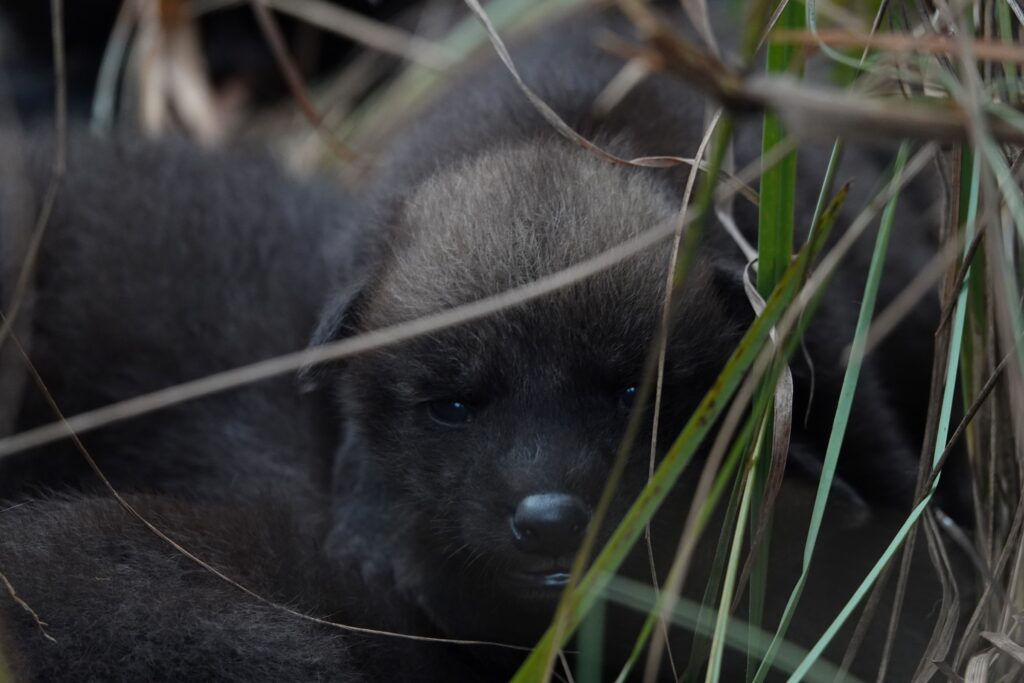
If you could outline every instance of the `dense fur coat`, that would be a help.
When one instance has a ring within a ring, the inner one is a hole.
[[[195,488],[202,503],[193,508],[160,497],[134,499],[192,547],[272,599],[332,619],[420,633],[531,645],[546,624],[576,544],[580,525],[559,529],[560,550],[528,540],[521,512],[543,495],[571,501],[572,513],[588,517],[607,477],[660,312],[669,254],[667,243],[555,294],[481,320],[308,372],[331,397],[332,418],[325,424],[315,396],[300,398],[291,378],[199,402],[94,435],[87,443],[121,486],[179,496]],[[437,312],[548,275],[674,217],[686,171],[640,170],[613,166],[560,138],[527,103],[500,66],[493,64],[468,74],[394,141],[371,189],[372,216],[314,190],[280,186],[274,175],[228,163],[190,161],[194,153],[172,150],[130,157],[141,171],[121,193],[112,191],[108,175],[71,173],[66,198],[85,208],[54,219],[96,250],[41,264],[33,349],[44,369],[52,358],[59,399],[75,411],[296,347],[329,288],[334,292],[314,339],[316,344]],[[295,620],[224,585],[169,549],[108,500],[31,502],[0,518],[0,568],[70,649],[51,661],[30,617],[13,603],[4,606],[12,643],[36,638],[14,661],[27,672],[86,671],[94,677],[187,678],[496,680],[512,672],[520,656],[491,648],[428,645],[349,635]],[[914,397],[926,387],[934,306],[930,301],[864,369],[829,520],[792,637],[806,644],[820,633],[891,536],[911,491],[921,416]],[[521,45],[514,54],[527,82],[575,128],[622,156],[693,155],[701,136],[705,100],[666,75],[646,79],[607,117],[592,114],[591,102],[622,64],[593,43],[602,29],[627,30],[620,18],[583,14]],[[673,314],[660,442],[663,451],[707,389],[753,315],[742,291],[740,253],[714,225]],[[776,525],[768,621],[776,617],[796,576],[814,485],[843,372],[841,360],[861,295],[863,253],[839,279],[807,337],[817,382],[807,428],[798,420]],[[884,283],[883,302],[902,287],[927,255],[928,193],[910,193],[901,203],[897,246]],[[695,478],[688,474],[654,523],[658,564],[670,559]],[[884,160],[852,151],[840,176],[857,179],[847,215],[858,211],[884,174]],[[934,596],[919,581],[899,645],[906,668],[923,645],[922,617]],[[649,439],[639,439],[604,537],[647,478]],[[132,283],[140,272],[167,273],[138,289],[96,284],[87,271],[102,258]],[[193,656],[126,648],[124,635],[149,626]],[[79,568],[78,580],[61,581],[71,597],[51,597],[33,573],[49,564]],[[113,563],[135,588],[110,595],[80,577],[109,574]],[[615,617],[607,654],[613,662],[632,641],[630,621]],[[324,235],[350,235],[353,221],[368,229],[369,243],[346,237],[325,261]],[[703,546],[687,589],[699,595],[712,552]],[[809,372],[798,358],[796,416],[807,406]],[[131,216],[139,228],[126,234],[88,216]],[[817,179],[825,164],[812,149],[801,159],[801,174]],[[741,163],[758,152],[756,138],[741,130],[736,153]],[[50,484],[28,461],[12,481]],[[738,199],[737,219],[748,234],[756,214]],[[645,579],[646,558],[638,553],[623,571]],[[868,638],[860,665],[877,660],[880,639]],[[30,400],[20,424],[50,419]],[[804,196],[796,212],[805,230],[815,198]],[[120,612],[100,611],[96,596],[128,604]],[[329,488],[325,519],[315,514],[320,486]],[[174,288],[184,272],[211,286]],[[139,345],[97,358],[119,338]],[[197,244],[170,238],[172,228],[192,230]],[[21,552],[29,537],[47,539],[41,550]],[[167,586],[167,603],[138,602]],[[679,656],[687,653],[687,634],[672,634]],[[328,476],[325,464],[335,436],[341,439]],[[88,486],[62,468],[55,479]],[[157,244],[126,242],[153,234]],[[82,538],[82,553],[62,548]]]
[[[334,287],[330,270],[358,257],[355,207],[336,190],[287,180],[266,158],[212,156],[189,144],[97,140],[81,129],[71,136],[68,165],[17,331],[59,407],[68,415],[304,347],[324,299]],[[19,679],[138,680],[256,680],[360,678],[339,635],[252,600],[183,557],[109,498],[69,441],[9,457],[0,462],[0,486],[9,502],[0,518],[0,570],[46,624],[47,640],[24,611],[4,594],[4,644]],[[82,441],[118,490],[163,494],[132,499],[144,516],[202,557],[265,597],[323,616],[345,604],[331,587],[345,572],[324,570],[320,545],[325,474],[334,439],[314,396],[304,395],[294,377],[281,377],[85,435]],[[50,145],[37,136],[21,139],[4,136],[4,211],[0,234],[7,274],[15,272],[49,178]],[[21,380],[24,398],[14,416],[18,429],[56,419],[10,344],[6,344],[2,381]],[[36,501],[25,496],[71,488],[91,493],[83,499],[64,494]]]
[[[5,597],[3,635],[6,656],[18,680],[149,681],[214,680],[220,681],[359,680],[347,645],[339,633],[319,627],[257,601],[199,567],[156,536],[112,500],[63,498],[28,502],[3,514],[0,565],[22,599],[47,623],[40,628],[26,611]],[[193,503],[185,505],[161,498],[131,498],[140,513],[179,542],[250,589],[293,608],[322,616],[322,604],[344,605],[336,588],[340,573],[326,570],[316,546],[297,527],[289,508],[266,501],[220,505]]]
[[[288,181],[269,161],[254,155],[220,159],[181,141],[157,145],[128,141],[103,141],[80,130],[70,138],[69,164],[37,263],[37,276],[24,314],[31,325],[25,340],[35,365],[64,415],[72,415],[182,382],[303,348],[332,285],[332,274],[361,259],[352,227],[359,223],[354,207],[337,189]],[[201,495],[262,489],[270,482],[308,494],[321,489],[332,436],[319,425],[315,399],[302,395],[294,378],[286,376],[184,405],[88,435],[83,440],[116,486],[130,490]],[[44,453],[28,451],[3,460],[0,493],[9,498],[26,485],[95,487],[97,483],[72,445],[66,441]],[[31,184],[3,183],[12,201],[35,198],[21,215],[34,219],[49,179],[50,144],[22,144],[8,136],[4,141],[6,176],[26,174]],[[55,420],[54,414],[33,383],[26,382],[25,401],[15,421],[19,430]],[[3,242],[16,246],[34,224],[5,214]],[[4,257],[20,266],[20,251],[12,247]],[[11,357],[10,367],[21,368],[20,358]]]
[[[108,498],[55,496],[44,500],[32,500],[5,512],[0,523],[0,568],[33,613],[6,597],[0,629],[6,659],[18,681],[217,681],[230,682],[329,681],[336,682],[481,680],[478,671],[463,661],[463,653],[443,646],[348,630],[301,618],[305,614],[322,621],[402,633],[420,630],[413,613],[387,596],[370,593],[355,569],[325,561],[319,529],[313,530],[289,502],[268,498],[217,503],[185,501],[165,496],[129,496],[133,509],[179,544],[256,595],[259,599],[201,567]]]

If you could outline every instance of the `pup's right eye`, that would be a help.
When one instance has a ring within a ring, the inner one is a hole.
[[[634,405],[638,391],[638,387],[634,385],[626,388],[619,394],[619,404],[622,409],[627,412],[631,411]]]
[[[454,400],[439,400],[430,402],[427,407],[431,418],[437,422],[446,426],[459,426],[468,423],[471,418],[471,412],[468,406],[464,403]]]

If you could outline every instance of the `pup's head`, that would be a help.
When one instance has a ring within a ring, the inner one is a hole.
[[[431,616],[448,634],[498,638],[532,638],[550,613],[609,474],[631,411],[651,409],[635,404],[635,396],[662,313],[672,242],[668,240],[605,271],[557,292],[480,319],[345,360],[334,376],[350,446],[342,458],[368,461],[389,526],[409,529],[391,553],[408,554],[401,572]],[[426,180],[395,205],[387,217],[388,243],[376,270],[355,298],[328,316],[316,340],[321,342],[409,321],[490,296],[554,273],[673,219],[679,204],[646,173],[615,167],[561,143],[493,151]],[[667,355],[660,444],[667,446],[711,383],[747,322],[737,314],[738,283],[702,258],[676,306]],[[605,529],[613,529],[648,476],[650,424],[636,443]],[[341,481],[338,490],[352,490],[352,481]],[[337,476],[352,477],[351,462]]]

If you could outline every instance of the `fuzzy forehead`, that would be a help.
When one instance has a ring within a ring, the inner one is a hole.
[[[491,151],[427,179],[408,196],[396,213],[395,242],[374,286],[373,316],[391,321],[413,317],[475,300],[535,280],[593,256],[672,218],[673,202],[646,171],[616,167],[562,141],[553,139],[548,145],[535,144]],[[662,290],[669,245],[663,244],[577,286],[577,290],[657,299]]]

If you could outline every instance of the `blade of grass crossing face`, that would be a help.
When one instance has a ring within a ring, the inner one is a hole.
[[[803,676],[818,658],[868,592],[881,572],[901,546],[907,535],[923,513],[930,501],[939,482],[937,476],[929,492],[914,508],[889,545],[836,618],[789,679],[790,683],[802,680]],[[959,293],[951,329],[951,339],[935,451],[933,455],[933,465],[940,458],[948,438],[948,430],[953,403],[967,301],[965,284]],[[973,238],[977,214],[980,173],[980,163],[976,157],[972,170],[971,191],[965,235],[967,245]]]
[[[888,203],[883,214],[870,266],[849,360],[843,383],[821,474],[804,552],[801,574],[786,606],[773,642],[754,679],[758,683],[763,682],[771,668],[772,660],[793,616],[809,572],[810,565],[836,468],[839,454],[852,408],[852,404],[864,357],[866,343],[888,246],[898,195],[894,195]],[[898,176],[902,173],[910,150],[905,142],[899,149],[894,167],[894,174]]]
[[[755,319],[718,377],[660,464],[654,476],[641,492],[587,573],[575,588],[568,590],[562,601],[569,611],[568,627],[559,631],[557,646],[561,646],[596,600],[598,592],[605,586],[674,484],[696,450],[721,413],[766,341],[770,331],[796,296],[799,283],[821,248],[828,231],[824,231],[804,247],[797,259],[787,269],[761,315]],[[549,628],[515,676],[514,681],[542,681],[549,655],[556,646],[555,629]]]

